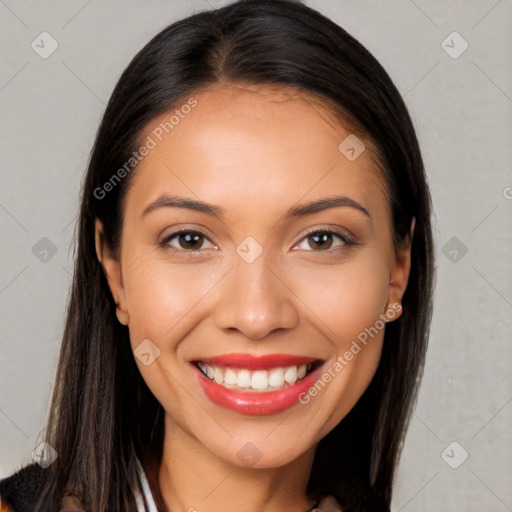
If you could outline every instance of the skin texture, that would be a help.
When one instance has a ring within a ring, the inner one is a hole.
[[[217,84],[194,95],[198,105],[141,161],[127,194],[119,259],[103,243],[101,222],[97,222],[96,247],[117,304],[119,321],[128,325],[133,349],[148,338],[160,349],[160,356],[148,367],[135,358],[143,378],[166,412],[164,455],[158,478],[166,505],[175,512],[194,508],[201,512],[238,509],[249,512],[306,511],[312,506],[305,493],[316,444],[349,413],[372,379],[380,359],[384,328],[306,405],[299,403],[276,414],[253,416],[228,410],[210,401],[197,384],[191,360],[231,353],[301,355],[323,359],[325,369],[331,367],[364,329],[374,325],[387,308],[402,300],[410,270],[410,246],[393,250],[390,208],[370,149],[365,150],[355,161],[349,161],[337,147],[351,133],[321,104],[312,97],[288,87]],[[356,208],[343,206],[289,219],[283,217],[290,207],[335,194],[348,197],[367,208],[372,221]],[[225,209],[224,219],[182,208],[160,207],[143,216],[145,208],[164,194],[202,200]],[[338,230],[356,241],[357,245],[346,245],[334,235],[321,245],[307,233],[310,228]],[[247,263],[235,249],[249,235],[264,249],[255,262]],[[158,241],[184,227],[205,234],[193,244],[177,237],[160,246]],[[249,467],[236,454],[250,441],[262,457]],[[166,114],[146,127],[144,138],[170,114]]]

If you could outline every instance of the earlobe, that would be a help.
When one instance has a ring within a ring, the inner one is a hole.
[[[396,302],[389,305],[387,305],[386,310],[384,314],[385,319],[384,317],[385,322],[390,322],[398,319],[402,314],[402,306],[401,302]]]
[[[124,325],[128,325],[128,313],[126,307],[120,262],[118,258],[113,255],[104,238],[103,230],[103,226],[100,220],[96,218],[95,227],[95,242],[96,254],[105,274],[111,292],[116,306],[116,315],[120,323]]]
[[[119,322],[123,325],[127,326],[129,322],[129,318],[128,313],[125,312],[121,310],[118,303],[116,303],[116,315]]]

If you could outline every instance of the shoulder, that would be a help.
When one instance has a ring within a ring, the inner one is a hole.
[[[0,512],[31,512],[38,495],[38,489],[40,485],[42,475],[44,470],[38,464],[34,463],[22,468],[11,476],[0,480]]]

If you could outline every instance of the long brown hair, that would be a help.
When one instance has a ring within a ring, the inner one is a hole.
[[[345,511],[389,510],[395,473],[422,374],[431,320],[434,268],[430,196],[418,142],[406,106],[388,74],[371,54],[345,30],[316,11],[293,0],[243,0],[219,9],[198,13],[164,28],[137,54],[123,72],[111,96],[98,131],[82,187],[79,219],[75,233],[76,244],[74,274],[45,440],[58,451],[58,458],[43,474],[44,480],[36,512],[58,509],[64,492],[75,491],[90,512],[136,511],[134,493],[138,488],[136,459],[160,462],[164,432],[162,408],[140,375],[131,352],[128,329],[117,322],[113,299],[95,251],[94,227],[96,218],[103,222],[106,243],[116,253],[121,236],[123,199],[136,167],[106,193],[98,192],[139,148],[141,132],[152,119],[176,107],[199,90],[219,81],[289,85],[321,96],[339,108],[377,148],[392,212],[393,237],[396,248],[407,239],[411,222],[415,218],[409,283],[403,298],[403,316],[387,325],[380,363],[372,382],[349,414],[319,443],[307,490],[313,500],[329,492],[335,495]]]

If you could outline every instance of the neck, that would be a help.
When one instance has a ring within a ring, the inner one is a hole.
[[[263,469],[238,466],[216,456],[196,439],[183,430],[166,415],[165,437],[161,464],[158,473],[158,483],[162,499],[168,512],[212,512],[220,510],[244,510],[244,512],[307,512],[315,505],[305,494],[315,452],[315,446],[293,461],[280,467]]]

